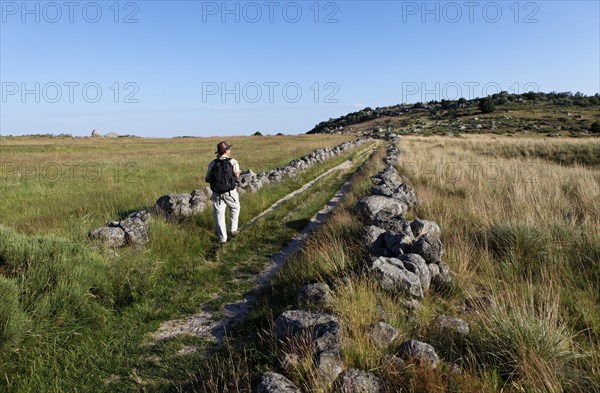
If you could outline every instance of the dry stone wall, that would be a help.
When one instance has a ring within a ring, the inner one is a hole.
[[[367,224],[364,228],[364,244],[371,257],[367,265],[366,272],[376,279],[383,290],[404,298],[404,305],[410,309],[421,306],[419,302],[433,289],[444,289],[451,285],[452,275],[448,266],[443,260],[444,252],[441,240],[441,229],[435,222],[417,219],[408,221],[403,214],[420,204],[415,192],[394,167],[399,161],[399,150],[393,145],[388,148],[384,161],[387,168],[372,178],[371,194],[358,201],[356,210],[365,217]],[[321,311],[331,303],[331,288],[325,283],[312,283],[305,286],[299,291],[297,304],[304,309],[287,310],[276,319],[274,326],[274,335],[283,342],[303,337],[312,340],[314,361],[321,380],[335,391],[352,392],[378,392],[384,389],[385,381],[368,370],[346,369],[341,358],[341,352],[346,341],[340,321],[336,316]],[[434,370],[442,361],[433,346],[415,339],[408,339],[393,347],[399,333],[395,328],[384,321],[379,321],[369,328],[373,344],[381,348],[391,348],[393,353],[389,353],[381,359],[381,363],[390,363],[402,368],[408,361]],[[259,391],[284,392],[294,392],[299,390],[285,375],[269,372],[262,375]],[[459,318],[441,315],[436,318],[434,324],[450,334],[466,335],[470,331],[467,323]],[[279,363],[286,364],[293,355],[288,354]]]
[[[169,194],[161,196],[152,207],[131,214],[122,220],[109,222],[106,226],[95,229],[89,232],[90,239],[106,244],[112,248],[116,248],[128,245],[138,247],[145,245],[148,241],[148,224],[152,216],[159,216],[171,221],[176,221],[188,218],[201,213],[210,205],[212,192],[208,186],[202,189],[196,189],[190,194]],[[308,155],[292,161],[283,168],[276,168],[267,172],[256,174],[251,170],[243,171],[238,179],[238,191],[256,192],[265,185],[275,184],[285,179],[297,176],[299,173],[353,148],[358,147],[369,139],[356,139],[358,140],[343,143],[332,148],[325,148],[317,149]]]

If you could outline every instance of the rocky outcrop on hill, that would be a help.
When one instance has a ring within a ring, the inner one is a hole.
[[[89,232],[89,238],[113,248],[129,245],[138,247],[144,245],[148,242],[148,229],[147,224],[150,220],[151,214],[162,217],[169,221],[176,221],[185,219],[201,213],[210,205],[212,193],[209,187],[202,189],[196,189],[190,194],[169,194],[161,196],[151,208],[132,213],[122,221],[110,221],[106,226],[95,229]],[[358,139],[351,142],[346,142],[332,148],[317,149],[308,155],[291,161],[287,166],[256,174],[251,170],[243,171],[238,180],[238,191],[244,191],[255,192],[264,186],[270,184],[274,184],[288,178],[296,176],[302,171],[360,145],[367,141],[366,139]],[[95,136],[102,136],[98,131]]]

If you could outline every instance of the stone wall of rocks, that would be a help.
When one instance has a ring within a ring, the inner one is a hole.
[[[243,190],[254,192],[258,190],[265,185],[279,182],[286,178],[295,177],[300,171],[304,171],[333,157],[337,156],[350,149],[359,146],[367,141],[367,139],[358,139],[354,141],[343,143],[331,149],[327,148],[317,149],[308,155],[291,161],[284,168],[276,168],[267,172],[261,172],[257,174],[250,170],[243,171],[238,180],[239,188]]]
[[[90,239],[106,244],[114,248],[127,245],[139,247],[148,243],[148,223],[153,215],[163,217],[170,221],[176,221],[194,216],[200,213],[210,205],[212,192],[208,186],[202,189],[196,189],[190,194],[169,194],[161,196],[152,207],[131,214],[123,220],[109,222],[106,226],[98,228],[89,232]],[[246,191],[255,192],[266,185],[273,184],[298,175],[300,171],[306,170],[331,158],[337,156],[350,149],[359,146],[367,141],[367,139],[359,139],[350,142],[346,142],[332,148],[317,149],[308,155],[291,161],[287,166],[256,174],[251,170],[243,171],[238,180],[238,190],[242,192]]]
[[[393,166],[399,161],[399,150],[392,144],[384,160],[387,168],[372,178],[371,195],[360,200],[355,208],[365,217],[368,225],[364,228],[365,245],[371,257],[366,271],[378,281],[382,289],[405,299],[404,306],[410,310],[420,306],[420,301],[433,288],[444,289],[450,285],[452,276],[447,264],[443,262],[444,250],[440,239],[441,229],[435,222],[423,220],[407,220],[403,215],[419,203],[414,191]],[[285,311],[275,320],[274,331],[276,338],[284,342],[302,336],[311,339],[315,365],[320,379],[336,391],[353,392],[380,392],[384,387],[385,381],[371,372],[346,368],[341,358],[341,352],[345,341],[339,319],[332,314],[317,311],[326,309],[332,298],[330,287],[324,283],[313,283],[303,287],[298,294],[299,309]],[[398,345],[394,345],[395,350],[384,356],[381,363],[391,363],[402,369],[407,361],[435,369],[441,361],[434,348],[429,344],[413,339],[408,339]],[[299,388],[283,375],[273,372],[262,374],[257,392],[300,392]],[[374,344],[382,348],[389,348],[398,336],[397,330],[383,320],[371,326],[370,334]],[[464,335],[469,333],[468,323],[458,318],[439,315],[434,322],[438,328],[453,334]],[[288,354],[280,361],[283,371],[290,363],[298,362],[299,356]]]

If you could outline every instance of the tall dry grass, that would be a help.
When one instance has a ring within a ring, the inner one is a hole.
[[[600,172],[592,165],[561,165],[548,158],[506,158],[506,147],[551,151],[576,151],[584,145],[597,148],[600,142],[594,139],[559,141],[538,139],[480,136],[470,136],[461,138],[419,137],[403,138],[402,145],[404,153],[401,168],[412,180],[419,196],[423,202],[418,211],[420,217],[437,221],[443,230],[443,242],[447,251],[447,261],[455,273],[463,297],[487,292],[493,294],[499,306],[497,312],[480,314],[473,318],[474,327],[471,340],[474,358],[484,366],[497,367],[504,378],[513,388],[535,391],[552,391],[600,389],[598,356],[600,344]]]

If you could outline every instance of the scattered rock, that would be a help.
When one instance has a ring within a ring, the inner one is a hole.
[[[443,315],[441,315],[436,317],[434,321],[434,325],[439,329],[446,332],[453,334],[462,335],[467,335],[469,332],[469,327],[467,322],[459,318],[455,317],[450,317]]]
[[[259,393],[301,393],[301,390],[290,381],[289,379],[282,375],[274,372],[266,372],[262,374],[260,383],[258,384],[257,391]]]
[[[96,240],[105,243],[110,247],[120,247],[125,245],[125,232],[119,227],[102,227],[94,230],[89,233],[89,237],[93,240]]]
[[[376,393],[381,391],[381,382],[375,375],[363,370],[353,369],[348,369],[341,374],[337,383],[339,391],[346,393]]]
[[[437,265],[439,269],[439,273],[436,275],[432,275],[432,283],[436,289],[441,290],[446,290],[450,289],[452,278],[450,270],[448,265],[444,262],[439,262]],[[432,266],[433,264],[428,265]]]
[[[329,351],[325,351],[318,355],[317,364],[317,372],[322,381],[323,381],[328,385],[332,385],[343,371],[345,367],[343,362],[340,357],[338,353]]]
[[[323,313],[317,313],[301,310],[288,310],[281,314],[276,320],[274,326],[274,333],[279,340],[285,340],[297,336],[305,334],[310,336],[313,341],[316,352],[330,351],[339,352],[341,349],[342,336],[341,338],[341,328],[338,319],[331,315]]]
[[[332,303],[333,299],[331,295],[331,289],[327,284],[323,283],[315,283],[303,286],[300,290],[298,296],[298,301],[300,304],[308,306],[314,308],[323,308],[328,306]]]
[[[404,361],[414,361],[418,364],[430,367],[431,369],[435,369],[439,363],[439,358],[434,348],[428,344],[414,339],[412,340],[408,340],[401,344],[398,350],[398,354]]]
[[[370,332],[370,336],[372,340],[375,345],[381,348],[386,348],[395,340],[398,335],[398,333],[396,329],[390,325],[384,322],[379,322],[371,326]]]

